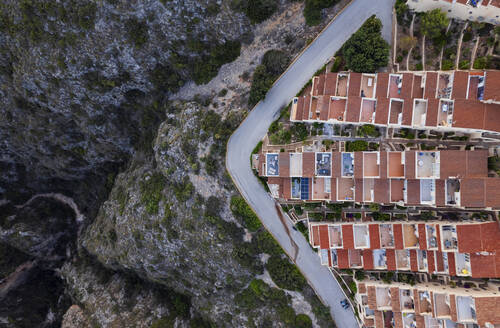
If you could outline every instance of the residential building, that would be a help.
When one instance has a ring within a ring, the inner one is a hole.
[[[477,21],[490,23],[495,25],[500,24],[500,0],[411,0],[406,2],[410,8],[416,11],[423,12],[439,8],[451,18],[457,18],[461,20]]]
[[[474,283],[470,283],[470,288],[454,287],[433,283],[423,283],[412,286],[407,284],[399,283],[387,284],[383,282],[374,280],[357,281],[357,289],[356,300],[359,314],[365,327],[387,328],[391,327],[400,328],[429,328],[482,327],[491,328],[500,326],[500,298],[499,285],[491,283],[480,286]]]
[[[309,222],[309,240],[312,247],[318,249],[318,254],[323,265],[339,269],[352,269],[419,272],[424,273],[476,278],[500,278],[500,224],[496,222],[446,222],[440,221],[418,222],[407,221],[403,222],[324,223]]]
[[[368,152],[299,152],[263,153],[259,154],[258,170],[260,176],[268,178],[268,185],[273,196],[282,200],[324,201],[339,202],[351,201],[361,203],[397,204],[403,206],[415,206],[481,209],[500,209],[500,178],[488,177],[488,152],[484,150],[465,151],[455,150],[440,150],[442,151]]]
[[[351,72],[329,73],[314,77],[310,94],[292,99],[290,121],[295,122],[321,122],[335,124],[352,124],[356,125],[371,124],[383,127],[459,132],[480,136],[486,133],[500,135],[500,71],[466,71],[430,72],[415,72],[364,74]]]

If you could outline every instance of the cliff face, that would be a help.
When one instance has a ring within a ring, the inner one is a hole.
[[[286,291],[276,286],[265,270],[266,253],[283,254],[265,230],[248,231],[248,222],[232,213],[229,199],[237,194],[224,168],[225,145],[229,136],[243,118],[249,84],[248,74],[258,63],[266,49],[278,47],[295,54],[313,31],[304,28],[300,4],[281,1],[277,20],[253,27],[243,13],[232,10],[231,0],[102,0],[71,0],[61,1],[7,0],[0,3],[0,322],[8,326],[51,327],[123,327],[254,326],[294,326],[298,312],[307,314],[315,325],[328,326],[328,313],[307,286],[298,291]],[[190,81],[206,83],[216,76],[220,66],[237,58],[214,79],[198,89]],[[295,35],[296,41],[284,42],[287,25]],[[239,58],[241,43],[251,42],[255,32],[258,36]],[[168,100],[176,92],[175,98],[197,98],[187,102]]]

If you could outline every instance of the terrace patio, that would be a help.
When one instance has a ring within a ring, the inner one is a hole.
[[[394,239],[393,228],[392,224],[381,224],[379,225],[380,239],[381,247],[384,248],[393,248],[394,246]]]
[[[339,74],[337,79],[336,94],[335,96],[340,97],[346,97],[347,95],[348,75],[343,74]]]
[[[352,201],[354,200],[354,179],[352,178],[338,178],[337,181],[337,200],[341,200]]]
[[[452,74],[446,73],[440,73],[439,76],[438,80],[437,93],[437,98],[450,99],[451,97],[453,81]]]
[[[386,269],[387,267],[386,254],[386,250],[384,249],[377,249],[373,250],[373,257],[374,267],[377,269]]]
[[[475,304],[474,299],[470,296],[457,296],[456,298],[457,316],[459,322],[472,322],[476,321],[476,317]]]
[[[291,181],[291,198],[294,199],[301,199],[301,178],[292,178]]]
[[[455,253],[456,269],[456,271],[457,275],[462,276],[470,276],[471,274],[471,263],[470,256],[469,254],[459,253]]]
[[[266,175],[269,176],[279,176],[279,162],[278,157],[279,159],[279,154],[277,153],[267,153],[266,156]]]
[[[330,199],[331,187],[331,179],[329,178],[313,178],[313,182],[312,186],[313,192],[313,199],[316,200],[326,200]]]
[[[419,297],[419,305],[420,303],[419,309],[420,313],[431,313],[432,311],[432,305],[429,292],[425,291],[423,292],[421,291],[418,293]]]
[[[391,99],[390,106],[389,124],[401,125],[402,123],[403,101],[404,100],[401,100]]]
[[[374,98],[375,96],[376,75],[372,74],[363,74],[361,80],[361,97]]]
[[[427,256],[427,252],[423,250],[417,250],[417,263],[418,271],[425,272],[429,271],[428,270]]]
[[[376,100],[363,98],[362,100],[360,117],[359,121],[361,122],[368,123],[373,123],[375,119],[376,105]]]
[[[405,180],[399,179],[391,179],[391,202],[396,203],[405,201],[404,200],[404,190],[405,186],[404,185]]]
[[[355,248],[359,249],[360,248],[369,248],[370,244],[369,235],[369,230],[367,225],[363,224],[355,224],[357,225],[353,225],[354,241]]]
[[[450,305],[449,295],[445,294],[438,293],[434,293],[434,306],[435,316],[438,317],[450,317],[451,314]]]
[[[438,113],[438,118],[437,122],[439,126],[451,126],[452,124],[453,111],[454,107],[454,103],[451,101],[445,100],[441,100],[440,103]]]
[[[351,268],[359,268],[363,266],[362,255],[362,250],[353,249],[349,249],[349,263]]]
[[[435,224],[426,224],[426,228],[427,248],[430,249],[436,249],[438,248],[437,235],[437,229]]]
[[[293,152],[295,153],[290,153],[290,176],[293,177],[301,177],[302,175],[302,153],[297,153]]]
[[[440,168],[439,166],[440,160],[439,152],[427,152],[429,151],[424,152],[420,151],[422,152],[417,152],[416,161],[416,165],[417,169],[416,176],[418,178],[439,178]]]
[[[342,235],[342,230],[340,225],[330,225],[329,228],[329,232],[330,248],[342,248],[343,244]]]
[[[446,182],[446,205],[457,206],[461,205],[460,204],[460,180],[456,179],[447,179]]]
[[[388,287],[376,287],[376,301],[377,307],[378,309],[389,308],[391,307],[391,303],[390,290]]]
[[[369,178],[365,178],[363,184],[363,201],[368,202],[373,202],[374,198],[374,186],[375,182],[374,179]]]
[[[317,176],[328,177],[332,176],[331,175],[332,163],[331,159],[332,157],[332,153],[330,152],[327,153],[325,152],[321,153],[316,153],[316,159],[315,163],[316,167],[315,166]]]
[[[404,248],[416,248],[419,246],[418,233],[418,232],[416,224],[403,224],[403,234]]]
[[[416,99],[414,100],[413,119],[413,126],[420,127],[425,127],[427,108],[427,101],[425,100],[420,99]]]
[[[345,177],[352,177],[354,173],[354,158],[353,153],[342,153],[342,176]]]
[[[442,249],[445,251],[450,251],[457,250],[458,248],[457,234],[455,226],[451,225],[444,225],[442,226],[441,227],[441,235]]]
[[[402,313],[403,327],[406,328],[415,328],[416,326],[416,321],[415,314],[411,313]]]
[[[398,270],[409,270],[410,268],[410,251],[408,250],[397,250],[395,251],[396,259],[396,266]]]
[[[329,115],[328,118],[332,120],[343,121],[344,119],[344,114],[345,114],[347,99],[343,98],[330,97],[329,111]]]
[[[399,98],[400,96],[402,86],[403,76],[402,74],[390,74],[388,90],[388,98]]]

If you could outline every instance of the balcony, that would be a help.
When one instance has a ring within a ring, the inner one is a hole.
[[[456,272],[458,276],[471,276],[471,265],[470,254],[462,253],[456,253],[455,255],[456,267]]]
[[[432,178],[439,179],[440,175],[440,152],[417,152],[416,161],[416,168],[417,166],[416,177],[419,178]]]
[[[384,249],[376,249],[374,250],[373,251],[373,256],[374,268],[380,270],[387,269],[387,265],[386,250]]]
[[[402,89],[403,75],[401,74],[390,74],[388,89],[388,98],[400,98],[401,90]]]
[[[393,228],[392,224],[381,224],[379,225],[380,237],[381,247],[384,248],[394,248],[394,239]]]
[[[470,296],[456,296],[457,316],[458,322],[469,323],[475,322],[477,321],[475,308],[475,304],[474,299]]]
[[[349,249],[349,253],[348,251],[349,257],[349,266],[352,268],[360,268],[363,266],[362,255],[362,250],[356,249]]]
[[[396,264],[397,270],[409,270],[410,268],[410,251],[408,250],[397,250],[395,251],[396,259]]]
[[[419,312],[423,314],[432,313],[432,308],[430,294],[428,291],[420,291],[419,293],[418,291],[419,299],[419,305],[420,303]]]
[[[457,234],[455,226],[451,225],[445,225],[441,226],[441,237],[442,249],[445,251],[453,251],[458,249]]]
[[[409,289],[401,289],[399,290],[400,296],[399,294],[400,298],[401,311],[407,311],[414,312],[414,308],[413,291]]]
[[[417,261],[418,271],[423,272],[428,272],[428,271],[427,252],[423,250],[417,250]]]
[[[447,318],[451,316],[450,301],[450,297],[448,294],[434,293],[434,306],[435,316],[436,318],[443,317]]]
[[[376,287],[376,300],[377,308],[381,310],[386,309],[390,309],[391,307],[391,302],[390,289],[387,287]]]
[[[460,206],[460,180],[456,179],[448,179],[447,178],[445,187],[446,197],[446,205],[453,206]]]
[[[453,75],[449,73],[440,73],[438,79],[437,94],[437,98],[446,99],[450,99],[451,97],[453,81]]]
[[[419,243],[417,225],[415,224],[403,224],[403,236],[404,248],[417,248],[419,247]]]
[[[427,248],[431,250],[435,250],[438,249],[437,233],[436,226],[435,224],[427,224],[425,225],[426,229],[427,247]]]
[[[375,96],[376,76],[375,74],[363,74],[361,80],[361,94],[360,92],[361,97],[374,98]]]

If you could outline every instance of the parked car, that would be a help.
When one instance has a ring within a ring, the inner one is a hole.
[[[347,300],[348,299],[343,299],[345,300],[340,301],[340,303],[344,309],[350,308],[349,307],[350,305],[349,304]]]

